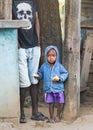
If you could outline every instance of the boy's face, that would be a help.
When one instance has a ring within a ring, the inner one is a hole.
[[[52,49],[48,51],[47,56],[47,60],[50,64],[54,64],[56,60],[57,56],[57,54],[55,50],[53,49]]]

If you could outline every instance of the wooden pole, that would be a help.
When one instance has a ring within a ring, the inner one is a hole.
[[[3,16],[3,11],[4,7],[3,0],[0,0],[0,19],[1,19],[5,18]]]
[[[64,53],[64,63],[67,68],[67,69],[69,72],[69,77],[65,85],[65,103],[64,107],[63,116],[64,120],[68,120],[70,121],[75,119],[79,116],[80,100],[80,15],[81,1],[79,0],[66,0],[65,3],[65,36]]]
[[[12,19],[12,0],[4,0],[4,19]]]
[[[88,78],[89,74],[90,65],[92,56],[93,48],[93,35],[91,30],[87,35],[84,45],[85,45],[84,55],[82,61],[81,75],[81,82],[80,83],[81,87],[86,87],[87,85]]]
[[[86,20],[81,22],[81,28],[92,29],[93,29],[93,19],[89,19],[91,20]]]

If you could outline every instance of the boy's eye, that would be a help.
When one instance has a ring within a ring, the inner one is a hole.
[[[55,57],[57,55],[48,55],[48,57]]]
[[[56,55],[51,55],[54,57]]]
[[[52,55],[52,57],[55,57],[57,55]]]

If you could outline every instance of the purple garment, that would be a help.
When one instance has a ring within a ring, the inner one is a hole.
[[[55,102],[60,103],[64,103],[64,92],[52,93],[53,92],[45,94],[45,102],[48,103],[54,103]]]

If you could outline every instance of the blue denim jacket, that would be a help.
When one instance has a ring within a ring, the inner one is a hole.
[[[39,79],[43,79],[43,88],[45,93],[49,93],[53,92],[54,93],[64,91],[64,83],[68,76],[68,73],[64,66],[59,62],[59,54],[58,50],[56,46],[48,46],[45,51],[45,63],[43,64],[42,65],[39,70],[38,72],[39,76]],[[57,54],[57,59],[53,67],[51,69],[51,67],[47,61],[46,57],[47,53],[51,48],[54,48],[56,50]],[[59,76],[60,80],[57,82],[53,82],[52,79],[54,76]]]

